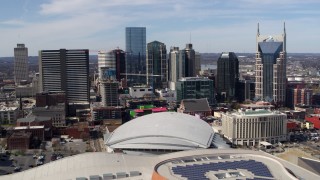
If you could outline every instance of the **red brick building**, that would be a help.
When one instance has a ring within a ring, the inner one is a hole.
[[[59,134],[62,135],[69,135],[69,137],[74,137],[72,138],[78,139],[89,138],[90,135],[89,130],[90,132],[89,128],[88,123],[78,123],[78,124],[68,127],[59,130]]]
[[[19,118],[16,123],[16,126],[45,126],[45,128],[51,128],[52,126],[52,121],[51,117],[37,116],[28,116],[30,117],[23,118]]]
[[[16,149],[25,150],[29,149],[31,137],[32,136],[30,132],[14,132],[7,140],[7,146],[8,150],[12,150]]]
[[[302,104],[303,105],[311,105],[312,103],[312,91],[313,93],[312,89],[294,89],[293,101],[294,105]]]
[[[36,96],[36,107],[54,106],[61,103],[66,103],[66,96],[64,92],[58,93],[47,93],[43,92],[45,93],[37,93]]]
[[[36,138],[42,141],[45,140],[45,130],[44,126],[21,126],[19,127],[14,127],[14,132],[20,132],[29,133],[30,132],[32,136],[32,138]]]

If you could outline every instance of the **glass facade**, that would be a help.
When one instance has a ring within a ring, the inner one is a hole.
[[[273,98],[273,88],[274,90],[273,83],[274,67],[273,67],[277,62],[277,58],[281,57],[280,56],[280,52],[282,51],[283,47],[283,42],[271,42],[265,41],[267,42],[260,42],[258,43],[259,51],[261,54],[261,61],[263,65],[263,72],[262,70],[263,76],[263,80],[262,78],[263,84],[263,93],[264,97],[267,101],[271,101]]]
[[[145,74],[146,72],[146,27],[126,27],[126,50],[127,56],[126,61],[127,59],[126,71],[129,85],[133,83],[146,83],[146,78],[142,76],[138,76],[137,74]]]
[[[215,103],[214,93],[214,89],[213,80],[212,80],[205,78],[199,78],[191,77],[189,78],[183,78],[179,80],[176,84],[177,98],[177,102],[179,102],[183,99],[196,99],[207,98],[208,101],[211,106]]]
[[[148,43],[147,50],[147,84],[152,86],[154,88],[166,88],[165,84],[166,84],[168,80],[167,75],[168,68],[166,67],[168,66],[167,59],[166,54],[167,56],[166,46],[165,44],[157,41],[152,41],[154,42]]]
[[[221,94],[225,93],[226,96],[224,100],[235,97],[236,85],[239,79],[239,62],[237,57],[235,53],[231,52],[226,52],[221,54],[218,60],[217,65],[217,72],[216,85],[217,93]]]

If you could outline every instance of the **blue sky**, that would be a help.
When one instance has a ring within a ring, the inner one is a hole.
[[[108,50],[118,47],[125,49],[125,27],[143,26],[147,28],[147,43],[156,40],[166,43],[168,51],[171,46],[178,46],[183,49],[186,43],[190,43],[190,34],[194,49],[202,53],[227,51],[242,52],[255,52],[255,38],[258,21],[260,25],[260,33],[266,35],[279,34],[283,33],[283,22],[286,21],[287,37],[287,49],[288,53],[307,52],[320,53],[320,0],[314,0],[183,0],[2,0],[0,8],[0,56],[13,56],[13,49],[17,43],[25,43],[29,50],[29,55],[37,55],[38,50],[44,49],[75,48],[87,48],[91,50],[91,54],[96,54],[96,50]]]

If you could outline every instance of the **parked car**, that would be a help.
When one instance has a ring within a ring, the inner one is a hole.
[[[15,173],[16,172],[21,170],[21,167],[18,166],[14,168]]]

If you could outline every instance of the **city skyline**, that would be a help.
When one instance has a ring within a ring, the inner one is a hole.
[[[201,53],[222,52],[229,51],[255,53],[255,37],[256,25],[260,23],[260,33],[271,35],[276,34],[281,30],[280,26],[285,20],[287,28],[288,40],[287,52],[292,53],[315,53],[320,52],[317,43],[320,39],[319,30],[320,12],[316,9],[320,6],[320,1],[312,0],[302,1],[296,0],[287,0],[279,1],[271,0],[263,2],[251,0],[241,0],[236,3],[230,0],[222,1],[217,0],[209,1],[200,1],[191,0],[187,2],[182,0],[170,1],[142,0],[133,2],[124,0],[97,1],[73,0],[65,1],[61,0],[33,1],[5,0],[0,8],[0,32],[2,40],[0,44],[0,57],[13,56],[13,49],[17,43],[27,44],[31,56],[37,55],[38,51],[44,49],[57,49],[64,48],[71,49],[88,48],[93,51],[89,54],[96,54],[98,50],[109,50],[118,47],[125,50],[125,27],[147,27],[147,43],[157,40],[166,44],[168,48],[172,46],[182,47],[187,43],[192,43],[195,49]]]

